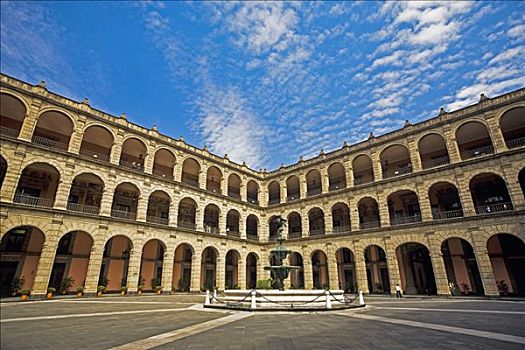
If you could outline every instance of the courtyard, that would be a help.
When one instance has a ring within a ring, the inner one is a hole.
[[[388,349],[422,348],[431,349],[525,349],[525,302],[500,300],[405,298],[401,300],[386,297],[369,298],[364,309],[316,313],[267,313],[231,312],[202,308],[203,295],[176,295],[166,296],[144,295],[139,297],[72,298],[33,302],[5,302],[0,304],[1,318],[1,349],[173,349],[361,349],[365,348]]]

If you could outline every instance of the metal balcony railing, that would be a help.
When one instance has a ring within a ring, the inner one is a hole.
[[[0,135],[3,137],[13,138],[17,138],[19,134],[19,130],[9,128],[2,126],[0,126]]]
[[[403,225],[421,222],[422,221],[421,214],[415,214],[417,215],[407,216],[397,216],[391,217],[391,218],[390,222],[391,226]]]
[[[325,229],[323,228],[318,229],[310,230],[309,235],[311,236],[324,235],[325,233]]]
[[[513,204],[509,202],[506,203],[488,204],[476,207],[475,210],[477,215],[489,214],[502,212],[509,211],[513,210]]]
[[[227,236],[240,237],[240,233],[239,231],[231,230],[227,230]]]
[[[92,214],[98,214],[100,210],[100,206],[94,206],[82,204],[74,203],[68,203],[67,205],[67,209],[71,211],[87,213]]]
[[[257,241],[258,239],[258,238],[257,234],[249,233],[247,233],[247,239],[249,240],[253,240]]]
[[[322,193],[322,188],[320,187],[314,187],[316,188],[311,188],[307,190],[307,196],[312,196],[317,195]]]
[[[403,175],[412,173],[412,167],[410,166],[406,166],[404,167],[392,169],[388,169],[383,172],[383,178],[385,179]]]
[[[147,216],[146,219],[147,222],[160,224],[164,225],[168,225],[169,224],[169,220],[168,218],[164,218],[155,216]]]
[[[339,177],[331,179],[330,180],[329,191],[334,191],[346,188],[345,179],[346,181],[345,177]]]
[[[16,194],[14,198],[14,202],[17,203],[32,206],[45,207],[49,207],[49,208],[53,207],[54,200],[45,198],[31,196],[24,194]]]
[[[205,223],[204,228],[204,232],[214,234],[218,234],[219,232],[219,228],[215,226],[207,225]]]
[[[110,158],[109,155],[100,153],[85,149],[81,149],[80,152],[81,155],[87,156],[95,159],[104,161],[109,162]]]
[[[300,231],[293,231],[288,233],[288,238],[301,238],[302,234],[302,232]]]
[[[157,172],[152,174],[155,176],[164,179],[169,180],[173,180],[174,178],[173,174],[169,174]]]
[[[506,142],[508,148],[511,149],[525,146],[525,137],[520,137],[522,138],[519,138],[507,141]]]
[[[350,225],[343,225],[339,226],[334,226],[333,229],[333,233],[347,233],[351,231],[351,229]]]
[[[124,160],[121,159],[119,163],[122,167],[134,170],[141,172],[144,172],[144,165],[138,162],[132,162]]]
[[[494,153],[494,149],[492,145],[488,145],[490,146],[485,146],[462,152],[461,153],[460,155],[462,160],[465,160],[481,156],[492,154]]]
[[[268,202],[269,205],[279,204],[280,203],[280,199],[278,198],[274,198],[276,199],[270,199]]]
[[[228,196],[232,198],[239,199],[241,198],[240,193],[239,191],[232,190],[228,190]]]
[[[247,197],[247,201],[250,203],[255,204],[259,204],[259,202],[258,198],[254,197]]]
[[[361,230],[371,229],[375,228],[379,228],[380,226],[380,221],[370,221],[368,222],[361,222],[359,226]]]
[[[448,156],[445,156],[437,158],[430,160],[429,160],[422,162],[422,166],[424,170],[425,169],[433,168],[445,165],[448,165],[450,162],[450,160]]]
[[[298,193],[293,193],[287,196],[287,202],[292,202],[290,201],[298,200],[300,198],[300,194]]]
[[[131,220],[135,220],[136,218],[136,214],[135,212],[131,212],[113,209],[112,208],[111,215],[111,216],[117,218],[121,218]]]
[[[459,209],[460,210],[456,210],[444,211],[434,210],[432,211],[433,219],[436,220],[441,220],[455,218],[464,217],[463,210]]]
[[[178,227],[187,228],[195,230],[196,228],[196,224],[194,222],[180,221],[179,221],[177,225]]]
[[[64,143],[59,142],[43,137],[34,135],[32,138],[32,143],[40,145],[46,147],[55,149],[66,150],[67,152],[68,146],[68,145]]]
[[[198,188],[199,186],[198,180],[190,179],[192,178],[187,178],[183,176],[181,182],[190,186]]]

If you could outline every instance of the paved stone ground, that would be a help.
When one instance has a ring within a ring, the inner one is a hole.
[[[49,301],[1,304],[0,343],[1,349],[107,349],[120,346],[124,349],[258,349],[437,349],[525,349],[525,302],[501,301],[414,299],[398,301],[390,299],[370,300],[368,308],[334,313],[290,314],[276,313],[254,314],[205,310],[193,304],[202,301],[202,296],[172,296],[111,297],[91,299],[66,299]]]

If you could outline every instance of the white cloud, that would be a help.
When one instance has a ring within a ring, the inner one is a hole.
[[[525,46],[519,46],[517,47],[511,48],[499,54],[493,58],[489,61],[489,64],[493,64],[515,58],[517,56],[521,55],[521,56],[525,54]]]
[[[525,24],[519,24],[521,25],[517,25],[511,28],[507,31],[507,35],[511,37],[515,37],[517,38],[525,36]]]

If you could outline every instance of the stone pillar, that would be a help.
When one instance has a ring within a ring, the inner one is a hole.
[[[178,151],[176,155],[176,159],[178,160],[174,167],[174,171],[173,173],[174,177],[174,181],[179,183],[181,182],[184,154],[182,151]]]
[[[268,242],[269,240],[269,230],[268,219],[266,215],[262,214],[260,220],[258,233],[259,237],[260,242]]]
[[[61,178],[58,185],[55,197],[55,201],[54,206],[55,208],[65,210],[67,206],[67,202],[72,184],[73,179],[72,176],[72,170],[69,164],[66,164],[66,170],[64,174],[61,174]]]
[[[372,165],[373,169],[374,179],[375,182],[379,181],[383,179],[382,172],[382,168],[380,158],[380,154],[376,151],[378,150],[375,150],[371,152]]]
[[[339,289],[339,282],[336,255],[331,246],[327,246],[327,258],[328,272],[329,284],[329,288],[333,290],[335,289]]]
[[[226,265],[225,267],[226,262],[226,258],[225,257],[223,258],[222,255],[218,256],[217,255],[216,266],[216,288],[220,290],[224,290],[225,288],[225,271]],[[224,253],[224,257],[225,255],[227,253]]]
[[[164,256],[162,268],[162,284],[164,293],[172,293],[173,274],[174,256],[175,244],[170,242],[169,246],[167,248],[164,253]]]
[[[221,190],[221,194],[224,196],[228,196],[228,179],[229,173],[226,172],[222,177],[220,182]]]
[[[510,198],[515,209],[520,210],[525,209],[525,198],[522,191],[521,186],[518,180],[520,169],[514,167],[510,162],[508,163],[502,166],[502,167],[509,194]]]
[[[193,257],[192,255],[191,277],[191,282],[190,291],[193,292],[200,292],[201,288],[201,267],[202,257],[202,253],[203,252],[195,250]]]
[[[351,231],[356,231],[360,230],[359,219],[359,215],[358,206],[355,198],[351,197],[348,202],[350,214],[350,217]]]
[[[333,234],[333,221],[331,208],[328,205],[328,203],[325,203],[325,205],[323,207],[324,218],[325,234]]]
[[[308,237],[309,235],[309,225],[308,212],[305,211],[307,210],[301,209],[301,223],[302,233],[302,237]]]
[[[105,184],[105,188],[104,188],[101,200],[100,216],[111,216],[111,211],[115,188],[114,180],[112,178],[111,182]]]
[[[282,179],[279,180],[280,190],[280,203],[286,203],[287,201],[287,188],[286,181]]]
[[[386,194],[381,190],[377,192],[377,196],[378,204],[379,208],[380,224],[382,228],[389,227],[390,227],[390,220]]]
[[[25,149],[24,153],[21,157],[16,156],[11,159],[8,165],[7,170],[3,182],[1,186],[0,195],[0,201],[8,203],[12,203],[18,184],[23,169],[21,169],[22,157],[25,156]]]
[[[431,259],[437,290],[437,294],[442,295],[450,295],[450,289],[448,286],[448,279],[441,249],[441,242],[433,236],[428,236],[427,239],[429,247],[429,251]]]
[[[151,174],[153,173],[154,159],[154,154],[148,153],[147,152],[144,156],[144,172],[147,174]]]
[[[499,294],[492,266],[488,252],[486,246],[486,242],[484,237],[479,230],[474,230],[470,232],[473,245],[473,249],[478,267],[484,290],[486,296],[499,296]]]
[[[347,188],[354,187],[354,180],[352,163],[351,163],[350,159],[345,159],[343,163],[345,171],[345,178],[347,186]]]
[[[145,222],[146,220],[147,209],[149,198],[146,196],[142,195],[138,200],[137,207],[137,213],[136,220],[141,222]]]
[[[456,138],[454,133],[450,125],[444,125],[443,130],[445,137],[446,146],[450,161],[450,163],[457,163],[461,161],[460,155],[459,152],[459,148],[457,147]]]
[[[421,213],[422,221],[425,222],[431,221],[433,220],[431,208],[430,201],[428,197],[428,191],[424,183],[420,182],[417,182],[416,186],[418,199]]]
[[[392,245],[391,241],[389,237],[384,237],[384,244],[387,262],[387,265],[390,285],[391,295],[396,293],[395,289],[397,283],[401,286],[401,281],[399,269],[399,263],[397,260],[396,247]]]
[[[313,289],[313,276],[312,263],[310,255],[310,253],[306,251],[303,251],[303,259],[304,279],[304,285],[305,289]]]
[[[199,206],[196,210],[196,220],[195,218],[196,224],[196,230],[200,232],[204,232],[204,212],[205,208],[201,208]]]
[[[368,283],[366,269],[366,262],[364,258],[364,252],[363,254],[364,249],[361,244],[355,244],[353,250],[355,262],[356,270],[356,278],[358,290],[360,290],[366,294],[370,293],[368,286]]]
[[[300,189],[300,198],[306,198],[307,196],[307,187],[306,176],[304,173],[300,173],[299,175]]]
[[[198,187],[201,189],[206,190],[206,179],[207,175],[205,170],[201,169],[199,172],[198,179],[199,177],[198,182],[199,182]],[[181,175],[182,177],[182,174]]]
[[[91,295],[95,295],[97,292],[98,283],[99,279],[105,245],[105,239],[95,239],[91,251],[87,271],[84,285],[85,293]]]
[[[123,143],[124,131],[119,129],[116,136],[111,152],[110,159],[110,163],[112,164],[119,165],[122,149]]]
[[[72,134],[71,137],[69,145],[69,152],[76,154],[79,154],[83,137],[84,133],[84,127],[86,122],[86,118],[84,117],[79,117],[77,120],[77,124],[75,129],[74,129]]]
[[[321,181],[322,193],[328,193],[329,191],[329,176],[328,172],[327,167],[322,167],[320,172],[321,176]]]
[[[470,191],[469,184],[469,180],[462,174],[459,176],[457,176],[457,181],[458,194],[460,198],[461,203],[464,216],[472,216],[476,215],[474,205]]]
[[[239,230],[240,238],[242,239],[246,239],[247,235],[246,230],[246,219],[245,215],[243,215],[245,212],[245,210],[243,210],[243,214],[239,213]]]
[[[223,206],[220,210],[219,216],[218,220],[219,234],[225,236],[227,235],[226,229],[227,219],[227,212],[228,208],[225,206]]]
[[[246,256],[240,255],[240,257],[238,263],[238,285],[240,289],[246,289]]]
[[[42,297],[46,295],[50,277],[55,258],[56,251],[58,243],[59,232],[58,228],[55,228],[46,232],[46,239],[43,244],[42,249],[38,263],[32,289],[31,294],[37,298]]]
[[[246,202],[247,202],[247,181],[245,176],[244,175],[241,179],[240,191],[241,201]]]
[[[422,169],[420,160],[418,147],[415,141],[411,136],[408,140],[408,145],[407,143],[409,154],[409,155],[412,167],[412,172],[417,172],[422,170],[420,169]]]
[[[140,269],[142,257],[142,250],[143,246],[142,242],[134,242],[135,245],[131,251],[129,261],[127,278],[127,282],[126,284],[130,293],[133,294],[137,292],[139,283]]]
[[[500,127],[494,115],[486,118],[488,125],[488,130],[494,149],[495,153],[500,153],[505,151],[508,149],[504,140],[502,133],[499,131]]]
[[[18,139],[26,141],[31,142],[32,136],[38,120],[38,117],[42,102],[42,100],[35,98],[31,101],[31,105],[25,116],[18,138]]]
[[[178,222],[178,217],[179,201],[180,201],[178,197],[173,197],[171,203],[170,202],[169,215],[169,226],[176,227]]]

